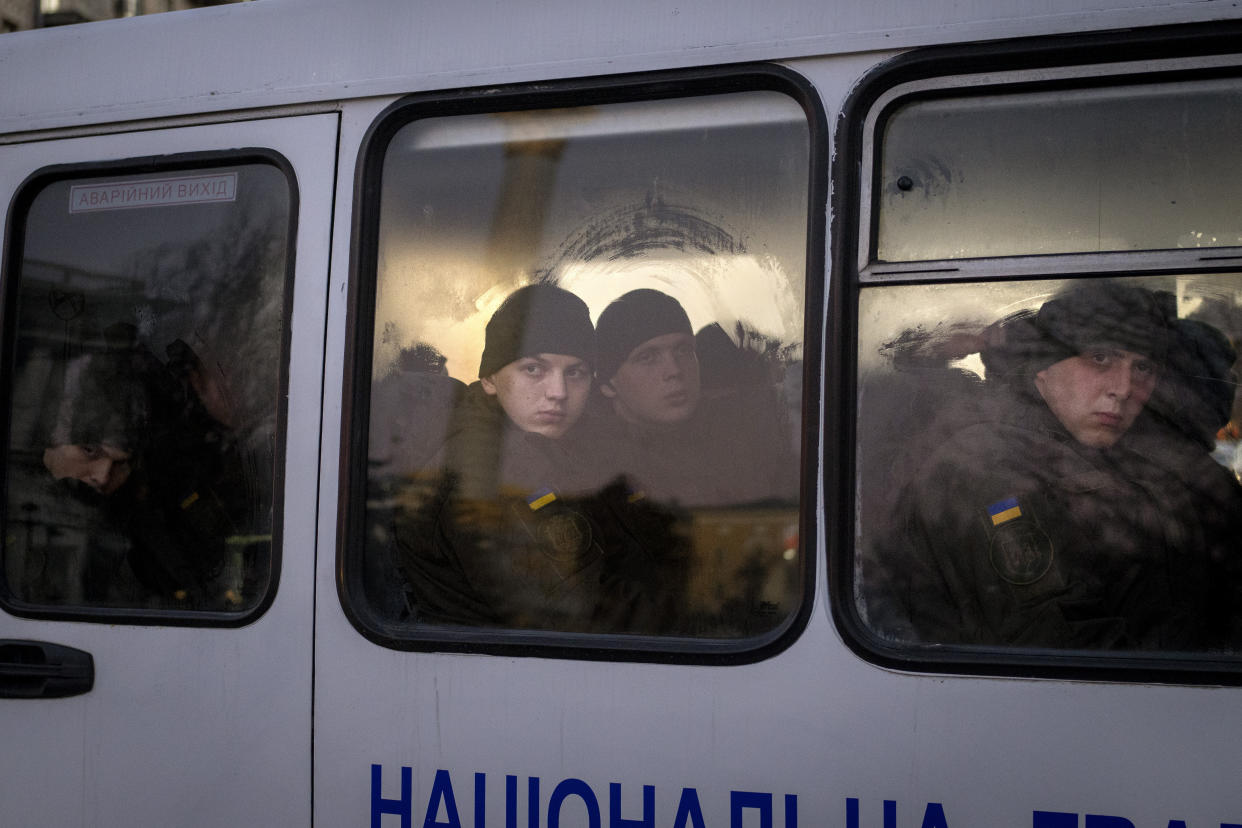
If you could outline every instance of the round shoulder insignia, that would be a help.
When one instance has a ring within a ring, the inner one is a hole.
[[[993,534],[990,545],[989,558],[992,567],[1002,579],[1014,585],[1023,586],[1037,582],[1051,569],[1054,554],[1051,541],[1041,529],[1028,520],[1014,520],[1002,524]]]
[[[592,535],[590,523],[583,515],[571,510],[564,510],[539,522],[537,532],[549,557],[562,561],[572,561],[586,552],[591,547]]]

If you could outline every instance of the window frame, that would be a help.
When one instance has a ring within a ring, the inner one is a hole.
[[[0,576],[0,608],[15,616],[38,620],[178,627],[241,628],[259,619],[273,603],[279,588],[283,554],[284,490],[290,355],[299,209],[299,188],[293,165],[279,152],[262,146],[223,150],[195,151],[166,155],[43,166],[26,177],[16,189],[8,209],[5,232],[5,254],[0,266],[4,292],[0,305],[0,395],[8,400],[15,376],[14,358],[17,333],[15,308],[21,290],[18,272],[24,259],[26,219],[31,204],[46,187],[59,182],[76,179],[202,171],[256,164],[268,165],[282,174],[288,188],[288,215],[284,276],[281,299],[282,328],[280,335],[275,439],[272,470],[272,531],[268,587],[255,606],[241,613],[212,610],[153,609],[134,607],[48,607],[17,600],[8,589],[7,580]],[[4,458],[0,481],[7,480],[11,417],[9,405],[0,406],[0,457]],[[0,526],[5,524],[6,501],[0,500]]]
[[[789,69],[774,64],[751,64],[684,71],[644,73],[416,94],[397,101],[378,115],[361,142],[357,163],[347,318],[336,564],[338,601],[354,629],[373,643],[390,649],[592,660],[708,664],[745,664],[769,658],[791,645],[805,628],[813,607],[815,583],[815,467],[818,454],[818,429],[805,427],[818,421],[826,225],[828,128],[820,100],[809,82]],[[804,111],[808,130],[808,168],[802,417],[799,529],[803,584],[797,609],[772,631],[753,638],[718,640],[685,637],[434,627],[414,632],[382,622],[364,602],[359,564],[349,562],[352,551],[362,549],[366,514],[364,494],[367,486],[367,459],[380,217],[379,198],[386,149],[397,131],[416,120],[464,115],[597,106],[620,103],[684,99],[746,91],[773,91],[785,94]]]
[[[870,631],[856,604],[857,400],[860,291],[889,285],[1024,281],[1053,278],[1094,279],[1128,275],[1237,272],[1242,269],[1242,247],[1035,255],[908,262],[876,261],[878,144],[886,115],[900,103],[931,96],[1005,93],[1242,75],[1242,51],[1237,46],[1242,27],[1233,23],[1168,27],[1057,38],[1022,39],[973,46],[933,47],[899,56],[871,71],[850,94],[836,139],[838,164],[834,168],[832,279],[829,302],[826,373],[829,399],[836,398],[825,414],[825,509],[839,518],[826,532],[831,615],[847,646],[865,660],[883,667],[907,671],[972,675],[1195,684],[1242,684],[1242,653],[1229,657],[1207,654],[1191,657],[1122,651],[1093,652],[1031,648],[893,643]]]

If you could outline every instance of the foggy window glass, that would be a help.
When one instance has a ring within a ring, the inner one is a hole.
[[[55,174],[37,179],[19,196],[12,249],[21,251],[9,273],[6,318],[7,454],[5,464],[3,582],[5,601],[18,611],[46,611],[107,618],[148,611],[200,611],[240,616],[257,608],[273,586],[275,444],[280,398],[284,309],[292,215],[290,180],[270,162],[236,163],[75,176]]]
[[[1236,547],[1242,532],[1236,345],[1242,332],[1242,273],[1116,279],[877,287],[860,292],[855,597],[861,617],[874,633],[891,643],[1230,654],[1242,647],[1242,566]]]
[[[887,262],[1018,255],[1220,247],[1242,245],[1242,213],[1237,208],[1237,194],[1242,188],[1242,80],[1217,80],[922,100],[898,106],[884,124],[879,142],[875,205],[878,213],[875,258]]]
[[[443,628],[544,630],[733,639],[775,631],[797,610],[802,590],[798,486],[809,150],[807,119],[797,102],[777,92],[747,92],[676,100],[422,119],[396,131],[384,155],[371,380],[365,544],[346,559],[361,584],[359,599],[396,636]]]

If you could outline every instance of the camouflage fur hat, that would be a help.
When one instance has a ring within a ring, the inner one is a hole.
[[[980,353],[990,378],[1003,381],[1027,379],[1055,363],[1082,353],[1092,347],[1109,346],[1141,354],[1163,365],[1167,360],[1175,337],[1176,315],[1174,297],[1167,292],[1153,291],[1112,282],[1091,282],[1062,292],[1042,305],[1038,311],[1023,311],[1006,318],[996,325],[987,338],[990,344]]]

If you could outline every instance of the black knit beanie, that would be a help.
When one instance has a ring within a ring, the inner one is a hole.
[[[666,294],[652,289],[639,289],[628,292],[609,304],[601,314],[597,323],[598,360],[596,371],[599,382],[608,382],[637,346],[655,337],[672,333],[694,334],[689,318],[679,302]]]
[[[574,356],[595,365],[595,334],[586,304],[574,294],[553,285],[535,284],[518,289],[509,296],[493,315],[486,326],[485,345],[479,368],[479,378],[488,377],[515,360],[542,353]]]

